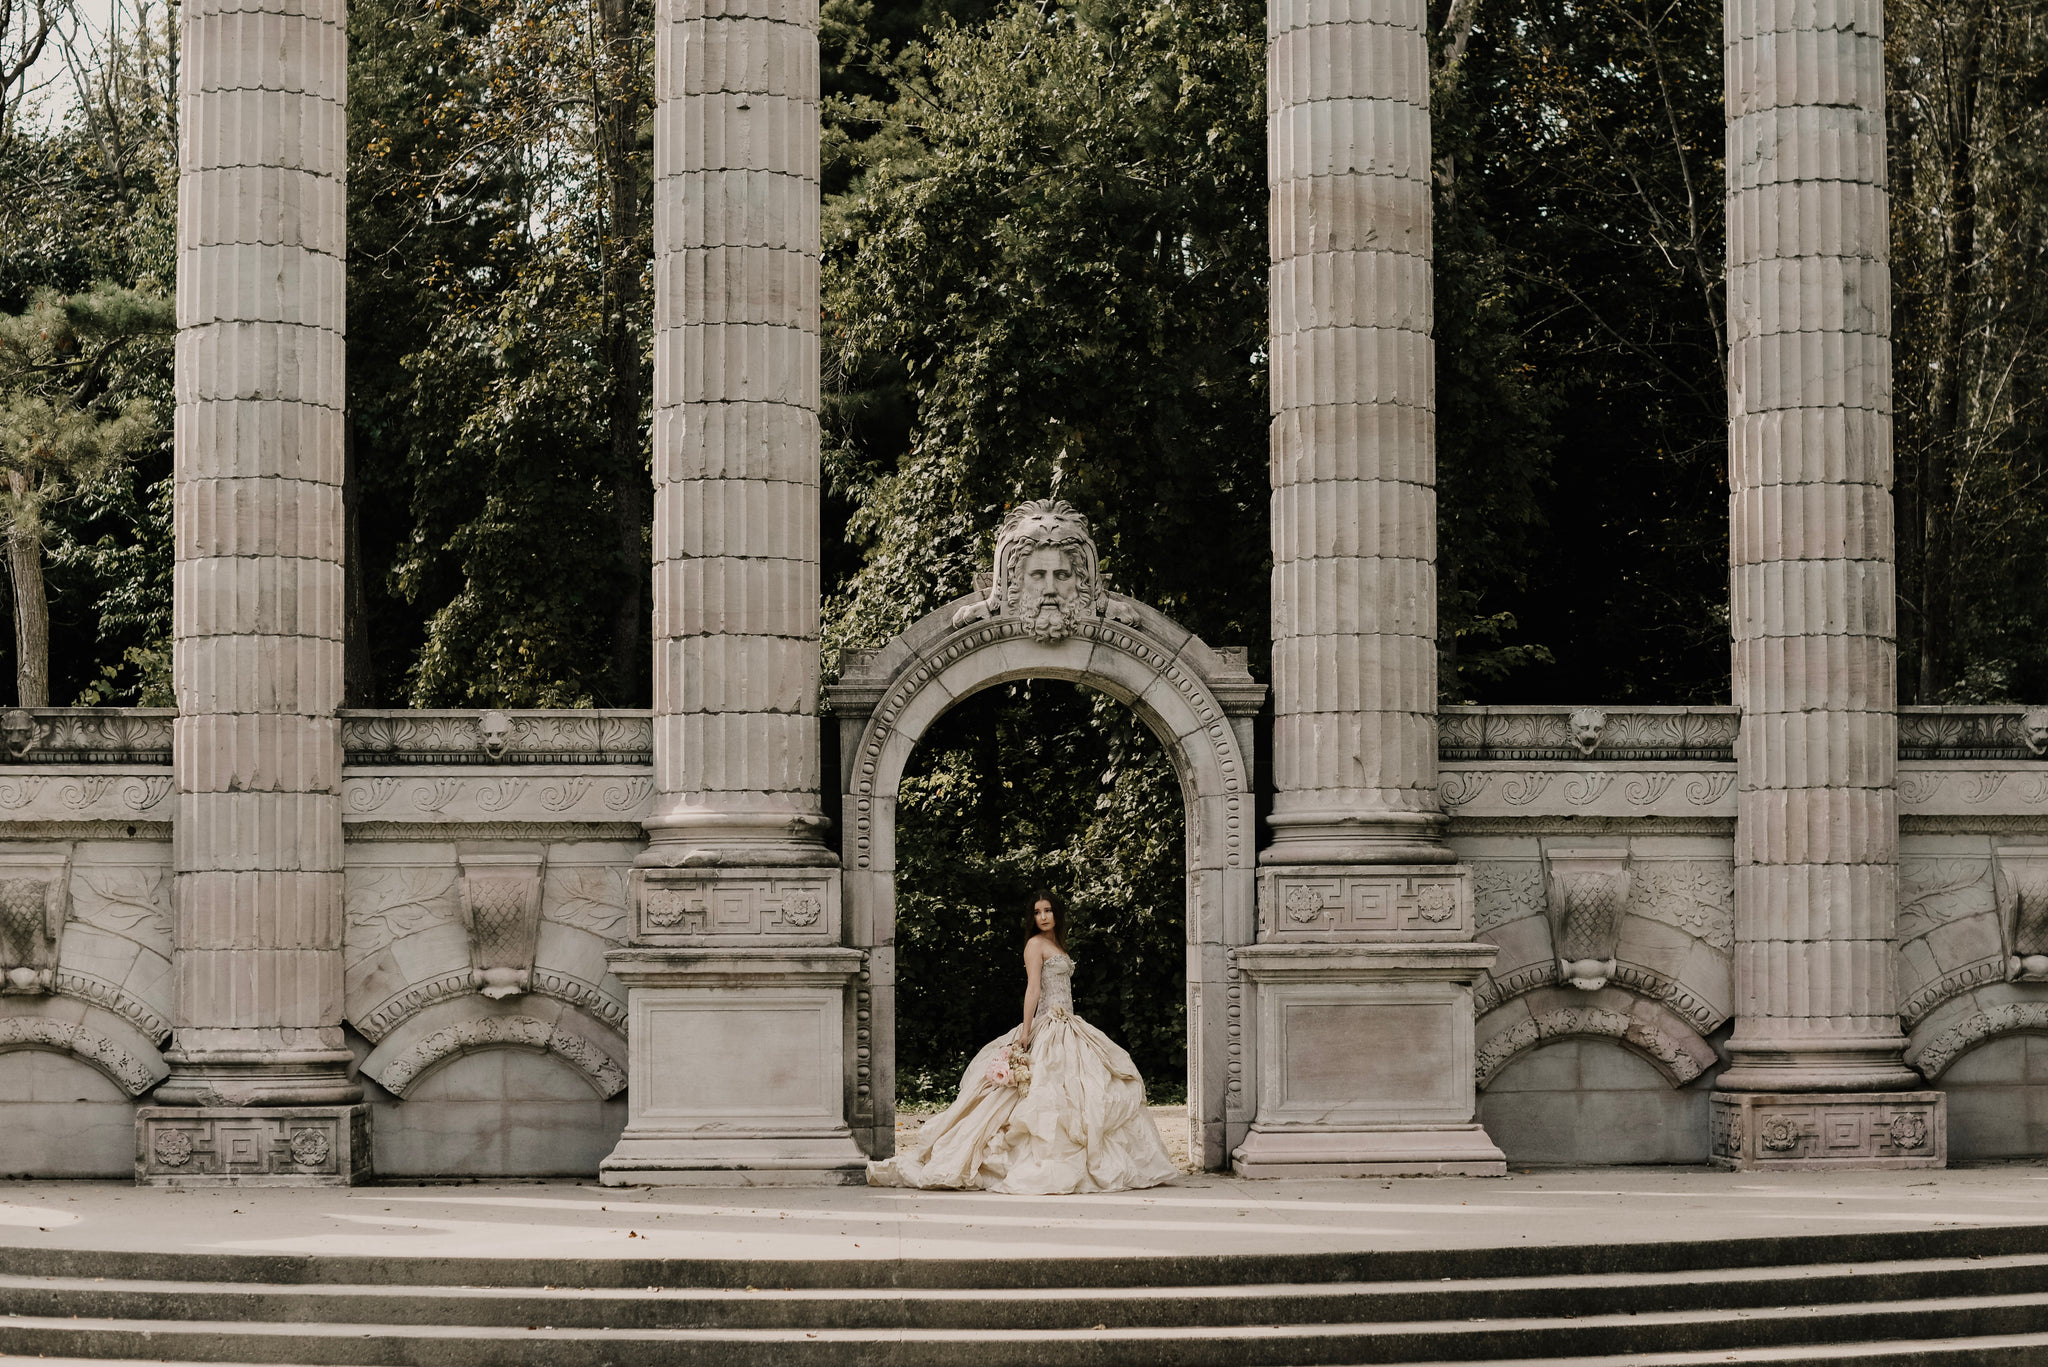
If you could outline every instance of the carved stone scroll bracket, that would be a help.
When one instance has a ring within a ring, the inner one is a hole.
[[[486,997],[497,1000],[530,992],[537,945],[545,865],[544,852],[458,846],[459,884],[462,921],[469,935],[472,963],[472,985]]]
[[[1995,850],[1996,888],[2000,927],[2005,943],[2008,981],[2048,982],[2048,847],[2000,847]]]
[[[1546,908],[1558,963],[1558,981],[1586,992],[1600,989],[1616,972],[1616,948],[1631,881],[1628,850],[1624,847],[1554,848],[1546,851]]]
[[[15,847],[0,853],[0,995],[49,995],[55,990],[61,937],[68,911],[72,846]]]

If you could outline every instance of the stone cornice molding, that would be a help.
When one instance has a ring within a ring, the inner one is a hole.
[[[1683,761],[1702,764],[1732,763],[1741,714],[1734,707],[1685,707],[1447,706],[1439,709],[1439,757],[1441,762],[1532,761]]]
[[[341,712],[343,745],[347,764],[359,766],[448,765],[500,765],[651,766],[653,743],[652,712],[639,709],[545,710],[348,710]]]
[[[1905,1052],[1905,1060],[1930,1082],[1934,1082],[1962,1055],[1994,1037],[2012,1034],[2048,1034],[2048,1000],[2000,1003],[1968,1014],[1944,1027],[1916,1030]]]

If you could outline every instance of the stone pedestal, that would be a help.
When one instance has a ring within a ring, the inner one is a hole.
[[[370,1113],[366,1104],[338,1106],[218,1107],[143,1106],[137,1109],[136,1181],[143,1186],[349,1186],[368,1180],[372,1171]]]
[[[845,1122],[843,1102],[849,1069],[848,983],[860,972],[862,953],[844,948],[708,948],[615,950],[607,962],[629,989],[629,1121],[619,1145],[600,1167],[606,1185],[751,1185],[856,1184],[865,1180],[865,1160]]]
[[[1913,1091],[1817,1094],[1716,1092],[1711,1099],[1712,1163],[1737,1171],[1940,1168],[1946,1166],[1946,1096],[1940,1091]]]
[[[1498,953],[1490,944],[1410,944],[1262,944],[1238,950],[1238,962],[1255,985],[1258,1110],[1249,1134],[1233,1156],[1234,1171],[1245,1177],[1336,1177],[1425,1174],[1503,1176],[1505,1157],[1475,1121],[1473,983]]]

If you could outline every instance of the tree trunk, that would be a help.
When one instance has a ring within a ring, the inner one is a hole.
[[[9,568],[14,591],[17,661],[18,706],[39,707],[49,705],[49,620],[40,535],[17,526],[8,535]]]

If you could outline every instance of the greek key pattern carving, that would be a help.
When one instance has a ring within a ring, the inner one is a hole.
[[[835,917],[827,917],[832,901],[831,884],[812,878],[724,878],[686,879],[668,873],[647,881],[639,895],[640,921],[636,941],[657,944],[681,937],[744,937],[775,934],[836,935]]]
[[[637,821],[645,818],[653,790],[652,777],[577,774],[536,776],[502,775],[472,777],[453,775],[346,774],[342,782],[345,817],[352,821],[368,818],[400,822],[425,820],[450,823],[517,822],[618,822],[622,817]]]
[[[1906,1060],[1932,1083],[1962,1054],[1996,1036],[2014,1033],[2048,1033],[2048,1002],[2026,1002],[1994,1006],[1973,1014],[1922,1042],[1916,1042],[1906,1050]]]
[[[154,1070],[119,1045],[82,1026],[40,1017],[0,1017],[0,1051],[37,1047],[69,1053],[103,1073],[132,1096],[141,1096],[157,1083],[166,1072],[159,1060]]]
[[[1252,816],[1248,782],[1228,720],[1201,679],[1176,656],[1134,629],[1110,620],[1085,620],[1073,629],[1072,637],[1108,646],[1152,670],[1176,691],[1198,722],[1213,751],[1221,777],[1226,819],[1224,867],[1247,867]],[[874,843],[873,804],[881,755],[898,728],[898,722],[918,695],[952,665],[977,653],[1012,641],[1031,642],[1030,625],[1012,618],[999,618],[960,628],[928,655],[905,669],[876,705],[856,760],[853,779],[854,817],[849,846],[855,869],[871,869]]]
[[[1732,763],[1740,715],[1734,708],[1579,708],[1559,707],[1452,707],[1439,710],[1439,756],[1442,761],[1549,760],[1572,761],[1588,758],[1625,761],[1659,760]]]
[[[347,762],[353,765],[475,764],[646,765],[652,764],[652,713],[635,710],[575,711],[417,711],[350,711],[342,715],[342,739]]]
[[[143,1108],[137,1112],[143,1136],[144,1182],[175,1182],[181,1179],[289,1177],[314,1180],[322,1185],[342,1185],[368,1177],[370,1132],[367,1107],[289,1107],[268,1111],[231,1111]]]
[[[497,1047],[523,1047],[555,1054],[579,1069],[606,1099],[624,1090],[628,1077],[622,1064],[607,1051],[586,1038],[565,1031],[552,1023],[527,1016],[494,1016],[464,1022],[432,1033],[385,1066],[376,1081],[401,1099],[417,1079],[433,1067],[454,1056],[476,1050]]]
[[[1266,872],[1259,879],[1259,931],[1261,940],[1281,940],[1396,932],[1434,935],[1467,933],[1472,921],[1470,880],[1461,868],[1422,873],[1410,872],[1363,875]]]
[[[1938,1100],[1907,1093],[1882,1101],[1851,1098],[1776,1097],[1765,1094],[1716,1094],[1710,1101],[1713,1155],[1743,1165],[1793,1168],[1863,1159],[1907,1159],[1923,1166],[1938,1166],[1946,1156],[1938,1133]]]

